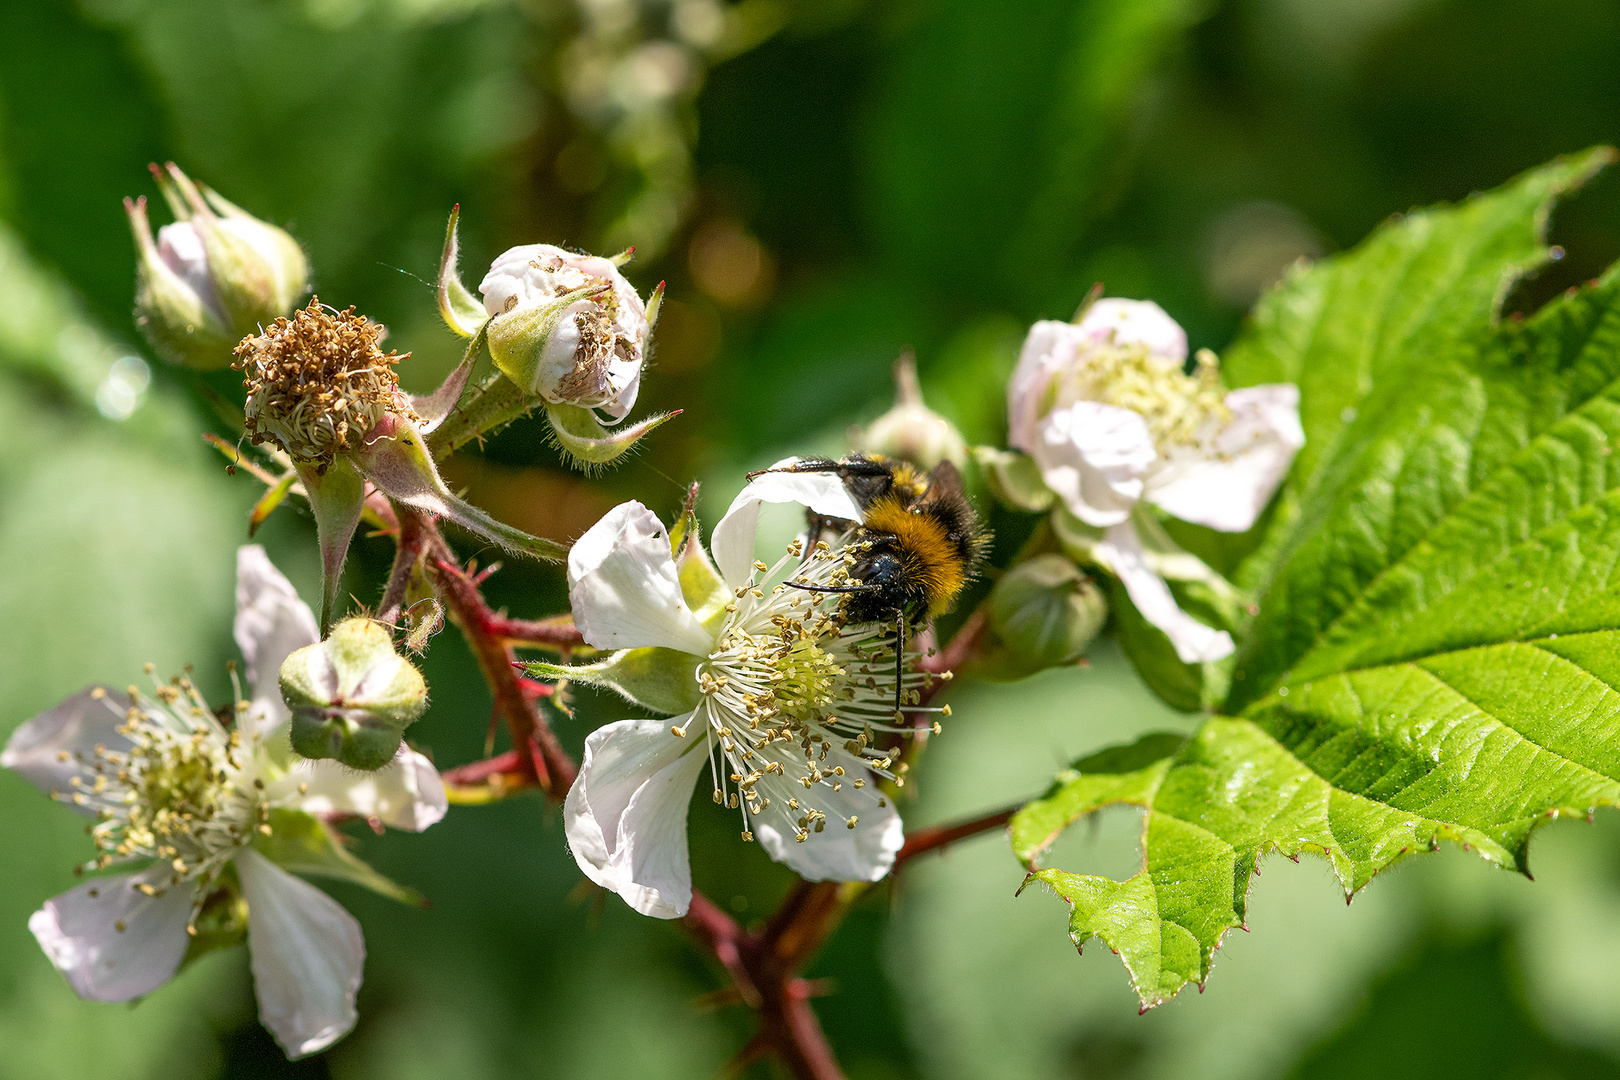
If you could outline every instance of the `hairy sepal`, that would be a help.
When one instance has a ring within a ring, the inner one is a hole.
[[[589,409],[570,405],[548,404],[546,410],[553,437],[559,447],[575,466],[587,471],[613,462],[634,449],[638,441],[653,430],[679,414],[679,410],[654,416],[627,427],[614,430],[606,429]]]

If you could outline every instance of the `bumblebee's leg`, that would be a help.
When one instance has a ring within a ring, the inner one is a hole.
[[[847,519],[819,514],[806,508],[807,529],[804,538],[806,559],[814,549],[815,543],[823,538],[826,533],[842,534],[854,526],[854,522]]]
[[[894,643],[896,657],[895,686],[895,711],[897,720],[901,718],[903,666],[903,657],[906,640],[906,616],[904,608],[897,610],[896,629]]]
[[[888,463],[856,457],[842,461],[823,458],[807,459],[777,468],[756,470],[747,474],[746,479],[750,481],[761,475],[773,472],[794,473],[834,473],[844,476],[866,477],[887,476],[893,470]]]

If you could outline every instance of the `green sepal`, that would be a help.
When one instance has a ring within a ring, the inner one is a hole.
[[[197,960],[211,953],[240,945],[246,940],[248,929],[248,908],[233,864],[227,864],[190,925],[192,932],[179,970],[184,971]]]
[[[458,269],[459,245],[458,235],[459,203],[450,212],[440,264],[436,289],[437,304],[441,315],[451,331],[465,338],[473,338],[483,330],[489,319],[483,305],[460,281]]]
[[[253,537],[259,528],[268,517],[283,501],[298,478],[296,473],[288,473],[262,496],[255,505],[250,516],[249,527],[249,538]]]
[[[402,422],[392,437],[379,439],[364,449],[361,459],[365,476],[389,497],[419,509],[436,514],[519,555],[525,555],[545,561],[559,561],[567,556],[567,546],[552,540],[535,536],[499,521],[481,509],[454,495],[445,484],[421,433],[410,423]]]
[[[346,881],[407,905],[422,908],[429,906],[425,897],[417,891],[394,882],[374,869],[347,850],[345,837],[323,821],[302,811],[275,807],[269,811],[270,833],[257,835],[253,845],[259,852],[288,871],[308,876],[319,876]]]
[[[1051,507],[1055,501],[1055,495],[1046,485],[1038,467],[1030,456],[1014,451],[1007,451],[985,446],[973,446],[969,452],[984,474],[994,495],[1001,501],[1012,508],[1032,512],[1041,512]]]
[[[558,296],[546,302],[517,308],[490,320],[486,332],[488,347],[495,366],[528,394],[538,394],[542,373],[542,364],[546,346],[572,306],[611,290],[611,283],[589,285]]]
[[[663,715],[678,715],[693,711],[702,700],[695,671],[704,658],[661,646],[619,650],[599,662],[587,665],[557,665],[539,661],[526,664],[526,673],[533,678],[552,680],[569,680],[614,691],[638,706]]]
[[[685,602],[706,630],[717,632],[728,613],[725,607],[735,599],[694,534],[676,558],[678,577]]]
[[[610,431],[601,424],[592,411],[579,406],[547,403],[546,409],[552,435],[557,445],[575,466],[585,471],[610,463],[634,449],[638,440],[680,413],[680,410],[656,415],[624,428]]]

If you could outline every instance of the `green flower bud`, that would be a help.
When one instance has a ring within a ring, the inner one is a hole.
[[[1013,567],[994,587],[990,599],[991,627],[1006,652],[1010,666],[1024,675],[1072,662],[1082,656],[1107,619],[1107,603],[1101,591],[1069,560],[1058,554],[1045,554]]]
[[[124,201],[139,254],[135,321],[155,349],[172,362],[206,370],[228,366],[234,343],[292,309],[307,290],[307,260],[296,242],[284,231],[255,218],[207,188],[195,184],[172,163],[165,170],[152,169],[177,221],[159,229],[154,241],[144,198]]]
[[[389,631],[371,619],[352,618],[339,623],[324,641],[292,652],[280,669],[280,687],[292,713],[291,738],[294,750],[308,759],[333,758],[358,770],[376,770],[393,759],[401,743],[403,732],[427,707],[427,687],[418,669],[395,652]]]
[[[895,362],[896,404],[866,428],[851,431],[852,441],[858,449],[910,462],[930,471],[943,460],[949,460],[959,468],[964,467],[968,456],[968,448],[962,435],[949,420],[927,408],[922,396],[913,354],[908,350]]]

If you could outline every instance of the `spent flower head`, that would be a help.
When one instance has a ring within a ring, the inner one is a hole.
[[[443,517],[518,554],[558,559],[564,548],[504,524],[450,492],[424,439],[452,413],[464,388],[473,357],[469,356],[434,394],[417,399],[401,391],[394,369],[403,356],[380,351],[382,328],[350,308],[343,312],[312,299],[306,308],[245,339],[235,348],[247,391],[245,423],[253,442],[271,441],[290,457],[314,511],[321,546],[323,569],[322,625],[329,625],[336,606],[338,578],[370,484],[389,499]]]
[[[279,317],[258,335],[246,337],[236,346],[234,367],[243,372],[247,393],[245,412],[248,435],[254,443],[273,441],[296,461],[312,463],[323,471],[342,451],[361,448],[391,416],[407,422],[417,419],[405,394],[400,389],[394,367],[403,357],[393,351],[384,355],[379,346],[384,328],[349,308],[342,311],[322,305],[314,298],[290,318]]]

